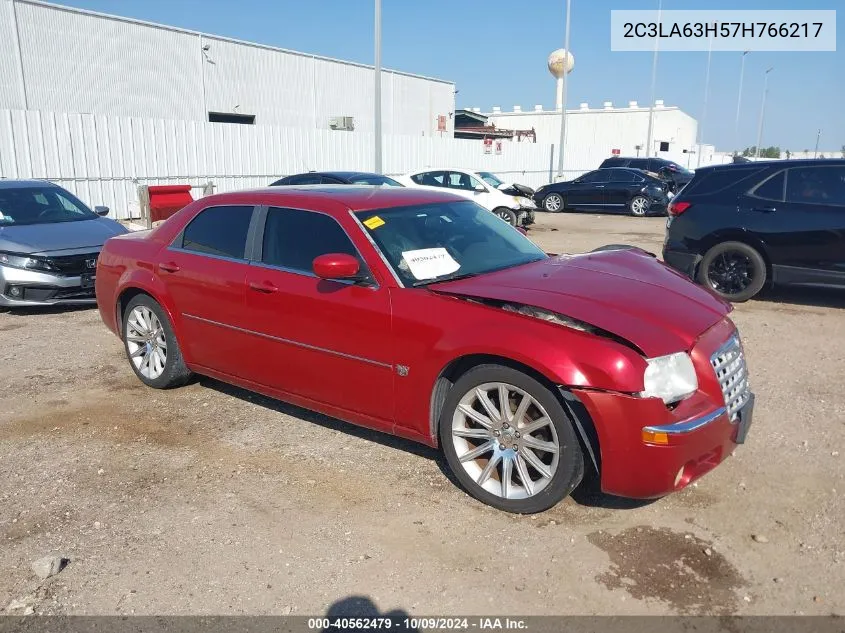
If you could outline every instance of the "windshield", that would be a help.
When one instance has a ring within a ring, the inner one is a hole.
[[[361,185],[375,185],[395,187],[403,187],[403,185],[397,181],[386,176],[374,175],[367,176],[357,176],[350,179],[350,184]]]
[[[68,191],[54,187],[15,187],[0,189],[0,226],[7,225],[26,225],[65,222],[92,219],[99,217]]]
[[[478,174],[486,183],[495,188],[497,188],[505,182],[501,180],[496,176],[492,173],[488,172],[478,172]]]
[[[471,276],[521,265],[547,258],[546,254],[517,230],[473,201],[457,201],[357,212],[357,216],[390,265],[406,286],[417,286],[460,277]]]

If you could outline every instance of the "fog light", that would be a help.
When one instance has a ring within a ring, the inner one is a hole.
[[[23,297],[23,288],[19,286],[9,286],[7,292],[10,297],[19,298]]]
[[[664,432],[658,432],[644,428],[642,431],[642,439],[644,443],[663,445],[668,445],[668,434]]]

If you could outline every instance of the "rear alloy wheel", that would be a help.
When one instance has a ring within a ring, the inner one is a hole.
[[[180,386],[186,383],[191,374],[184,362],[179,346],[165,312],[157,302],[147,295],[139,295],[132,299],[126,309],[123,324],[123,338],[128,359],[135,373],[144,384],[154,388],[163,389]]]
[[[651,204],[651,202],[646,196],[635,196],[629,203],[629,209],[632,215],[639,217],[643,217],[647,215]]]
[[[556,193],[549,193],[544,199],[542,205],[547,212],[559,212],[564,210],[564,202],[562,196]]]
[[[467,372],[454,385],[447,398],[439,421],[441,446],[452,471],[463,487],[475,498],[498,509],[516,513],[535,513],[551,508],[564,498],[580,483],[584,473],[583,455],[572,424],[559,402],[547,388],[532,378],[514,369],[497,365],[482,365]]]
[[[756,249],[742,242],[724,242],[709,249],[702,260],[698,272],[698,279],[701,284],[712,289],[723,299],[733,302],[744,302],[756,295],[764,286],[767,275],[765,262],[762,256]]]
[[[516,213],[513,210],[501,207],[494,210],[494,214],[498,217],[509,223],[509,224],[516,227],[518,221]]]

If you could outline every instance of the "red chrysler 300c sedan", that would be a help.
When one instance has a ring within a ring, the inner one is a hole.
[[[371,428],[441,447],[455,476],[471,495],[499,509],[522,513],[542,511],[559,502],[579,484],[587,467],[598,472],[604,492],[639,498],[657,497],[682,488],[723,461],[747,435],[754,399],[749,390],[743,349],[728,305],[637,248],[550,257],[517,230],[473,202],[434,191],[335,186],[271,189],[214,195],[194,202],[153,230],[114,237],[105,244],[97,265],[96,292],[103,321],[122,338],[133,371],[149,387],[166,388],[184,384],[192,373],[203,374]]]

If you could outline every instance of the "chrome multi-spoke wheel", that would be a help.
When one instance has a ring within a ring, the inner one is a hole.
[[[551,193],[544,198],[543,203],[543,207],[546,211],[551,212],[560,212],[563,208],[563,197],[556,193]]]
[[[127,355],[136,374],[147,386],[162,389],[183,385],[190,378],[191,374],[184,361],[166,311],[151,297],[141,293],[130,300],[124,312],[122,334]]]
[[[558,398],[549,387],[517,369],[497,364],[485,364],[474,367],[459,377],[449,391],[439,417],[439,436],[446,459],[456,478],[471,495],[494,507],[511,512],[530,513],[546,510],[567,496],[580,482],[584,473],[584,458],[573,424]]]
[[[635,196],[630,203],[630,210],[633,215],[641,217],[647,215],[650,205],[650,201],[648,198],[641,196]]]
[[[549,484],[558,466],[560,445],[555,428],[543,406],[528,393],[513,385],[495,382],[479,385],[465,394],[453,414],[452,439],[458,458],[467,474],[481,487],[491,493],[506,499],[519,499],[529,497],[540,492]]]
[[[165,369],[167,357],[167,344],[163,327],[161,322],[155,314],[146,306],[136,306],[129,314],[125,336],[130,359],[140,374],[152,380],[161,376]]]

